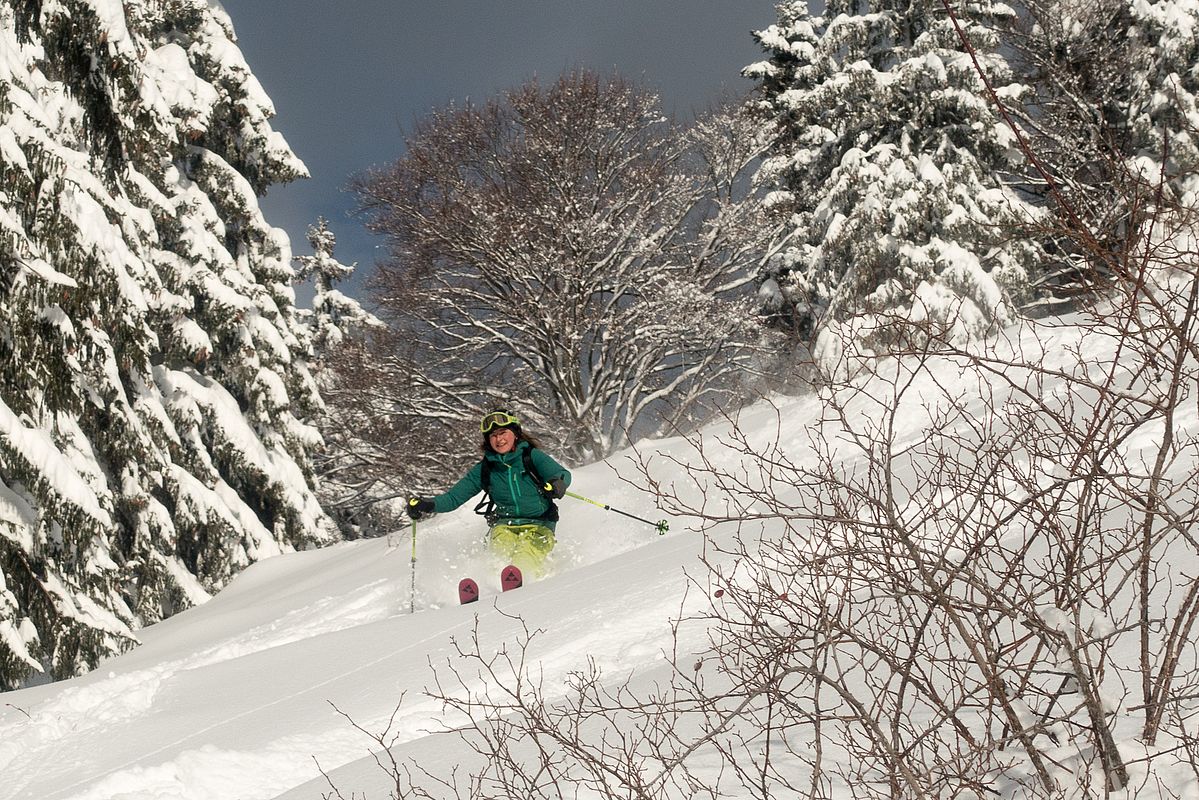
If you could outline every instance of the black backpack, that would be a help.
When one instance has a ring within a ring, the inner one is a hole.
[[[481,461],[481,483],[484,497],[477,505],[473,511],[477,514],[482,515],[489,525],[494,525],[497,519],[495,504],[490,495],[490,477],[492,466],[490,459],[484,456]],[[525,471],[534,481],[540,490],[546,483],[534,466],[532,460],[532,452],[535,448],[531,446],[522,450],[522,460]],[[533,519],[551,522],[557,522],[559,518],[558,508],[553,499],[546,497],[550,505],[542,515]]]

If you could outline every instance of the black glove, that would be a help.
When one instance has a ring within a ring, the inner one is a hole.
[[[566,495],[566,485],[562,478],[555,478],[545,483],[543,490],[546,495],[555,499],[560,499]]]
[[[435,506],[433,502],[427,499],[417,497],[413,497],[408,500],[406,509],[409,516],[415,521],[435,511]]]

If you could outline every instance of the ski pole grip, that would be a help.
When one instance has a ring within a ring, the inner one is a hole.
[[[565,495],[583,501],[601,508],[605,510],[611,510],[609,506],[573,492],[567,491]]]

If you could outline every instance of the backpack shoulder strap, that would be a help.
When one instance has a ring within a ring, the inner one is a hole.
[[[495,506],[490,494],[490,476],[492,465],[489,459],[484,455],[481,464],[481,482],[484,496],[474,509],[475,513],[483,516],[490,523],[494,522]],[[535,448],[531,446],[522,450],[522,460],[525,471],[533,479],[539,490],[543,487],[545,482],[534,465],[532,459],[532,452]],[[549,507],[546,513],[546,518],[556,521],[558,517],[557,508],[553,500],[549,500]]]
[[[492,468],[491,461],[485,456],[481,459],[480,466],[480,480],[483,492],[489,495],[490,475]]]
[[[539,491],[545,499],[548,506],[541,519],[556,523],[559,519],[559,510],[552,496],[546,493],[545,488],[546,482],[534,465],[532,459],[532,453],[535,447],[528,447],[523,454],[523,461],[527,473],[534,481]]]
[[[522,456],[523,464],[526,472],[534,481],[539,489],[544,485],[544,481],[535,467],[532,460],[532,454],[535,447],[531,446],[523,450]]]
[[[490,475],[492,467],[490,460],[484,455],[480,463],[480,477],[481,487],[484,495],[474,509],[474,513],[484,516],[490,524],[492,514],[494,511],[494,502],[491,497],[490,490]]]

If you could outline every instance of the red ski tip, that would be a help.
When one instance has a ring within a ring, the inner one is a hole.
[[[523,582],[521,571],[515,565],[509,565],[501,571],[501,584],[503,591],[507,591],[521,587]]]
[[[477,584],[472,578],[465,578],[460,581],[458,589],[460,604],[465,604],[477,601],[479,598],[479,589]]]

